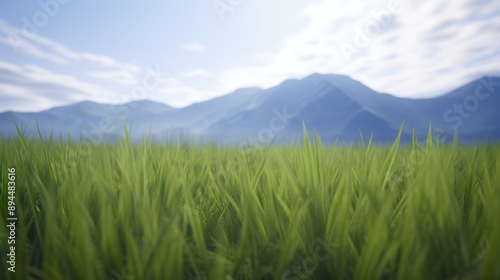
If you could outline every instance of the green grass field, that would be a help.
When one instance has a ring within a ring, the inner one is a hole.
[[[134,145],[128,140],[115,144],[72,144],[62,140],[38,141],[21,138],[16,140],[0,140],[0,154],[2,190],[0,197],[1,204],[0,279],[129,279],[457,279],[500,279],[500,145],[461,146],[456,144],[438,144],[430,139],[425,145],[400,146],[397,138],[393,146],[378,146],[362,142],[351,147],[325,146],[315,139],[296,146],[243,149],[177,144],[154,145],[147,142]],[[15,273],[8,271],[8,168],[15,168],[16,262]]]

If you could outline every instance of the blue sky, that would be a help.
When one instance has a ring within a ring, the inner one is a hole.
[[[139,96],[130,93],[155,71],[157,86],[148,88],[140,97],[180,107],[222,95],[241,87],[270,87],[290,78],[301,78],[313,73],[332,73],[349,75],[378,91],[411,98],[436,96],[483,75],[500,75],[500,2],[496,0],[454,0],[438,1],[392,0],[379,1],[347,0],[306,1],[262,0],[112,1],[51,0],[29,1],[4,0],[0,5],[0,110],[37,111],[85,100],[108,103],[121,103],[135,100]]]

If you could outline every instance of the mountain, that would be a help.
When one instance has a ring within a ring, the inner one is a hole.
[[[403,141],[410,141],[414,128],[421,139],[425,139],[431,122],[436,132],[452,141],[455,129],[459,131],[459,138],[464,141],[473,142],[479,139],[487,139],[496,140],[500,139],[500,126],[497,122],[500,118],[500,112],[496,109],[500,104],[500,77],[486,77],[468,84],[437,98],[421,99],[398,98],[391,95],[376,92],[361,83],[346,76],[314,74],[302,80],[289,80],[263,93],[259,106],[251,110],[247,110],[216,123],[208,129],[208,133],[212,133],[212,137],[219,136],[219,141],[225,140],[229,142],[242,139],[254,142],[259,139],[264,142],[275,135],[280,139],[298,139],[302,133],[302,120],[310,129],[314,128],[325,142],[339,141],[347,143],[353,140],[359,140],[359,130],[368,138],[373,131],[373,140],[382,144],[393,141],[404,120]],[[295,115],[283,129],[279,127],[274,131],[269,123],[276,115],[276,110]],[[459,110],[458,106],[462,106],[465,112],[463,116]],[[478,90],[485,98],[478,98],[476,92]],[[477,103],[477,108],[471,107]]]
[[[137,122],[140,124],[145,124],[156,115],[176,110],[170,106],[150,101],[143,100],[120,105],[101,104],[87,101],[81,102],[67,106],[58,107],[36,113],[24,113],[10,112],[0,113],[0,135],[10,137],[17,135],[14,120],[25,131],[25,135],[31,137],[38,137],[38,127],[43,136],[48,136],[51,131],[57,136],[61,133],[66,137],[69,132],[75,140],[78,138],[82,132],[97,130],[101,131],[103,135],[110,134],[114,134],[115,129],[110,129],[109,123],[113,123],[120,130],[122,116],[127,121]]]
[[[413,106],[415,119],[414,125],[419,130],[424,129],[424,122],[432,121],[433,125],[436,129],[441,130],[451,138],[455,130],[458,130],[460,140],[470,142],[474,142],[480,139],[489,139],[497,142],[500,138],[500,111],[498,110],[500,103],[500,77],[484,77],[458,88],[440,97],[432,99],[410,100],[405,100],[408,106]]]
[[[335,75],[324,75],[314,74],[302,80],[289,80],[275,87],[268,90],[262,95],[259,105],[253,109],[244,111],[234,116],[225,119],[211,126],[208,131],[214,137],[218,135],[225,139],[232,141],[243,138],[259,138],[265,142],[276,135],[284,139],[298,139],[302,133],[302,121],[306,124],[308,128],[314,128],[325,141],[330,142],[339,137],[344,141],[348,141],[354,138],[359,139],[358,128],[364,131],[375,131],[378,138],[389,141],[394,138],[394,132],[398,130],[404,117],[404,112],[395,97],[378,93],[360,83],[345,76]],[[270,121],[286,114],[296,116],[286,121],[279,120],[283,126],[277,125],[273,126]]]
[[[94,141],[113,139],[119,134],[123,134],[122,119],[131,129],[131,136],[135,139],[140,139],[144,133],[149,134],[155,139],[162,140],[167,137],[174,136],[224,144],[242,143],[248,145],[259,142],[268,143],[274,138],[279,142],[288,142],[299,139],[302,134],[302,123],[306,124],[309,132],[316,131],[327,144],[336,141],[347,143],[359,140],[359,130],[366,138],[372,134],[376,143],[388,143],[393,141],[404,120],[403,141],[410,141],[414,128],[420,139],[425,139],[430,122],[441,136],[450,142],[456,130],[461,141],[468,142],[480,140],[500,141],[500,110],[500,77],[485,77],[462,86],[437,98],[423,99],[398,98],[391,95],[377,92],[347,76],[314,74],[300,80],[294,79],[285,81],[279,85],[269,89],[245,88],[226,95],[179,109],[151,101],[140,101],[119,105],[109,105],[90,102],[83,102],[35,113],[24,113],[10,112],[0,113],[0,136],[13,137],[17,134],[13,120],[22,126],[27,136],[38,137],[37,123],[42,136],[47,138],[51,131],[57,136],[61,133],[66,137],[70,132],[73,139],[78,139],[81,133],[83,138]]]

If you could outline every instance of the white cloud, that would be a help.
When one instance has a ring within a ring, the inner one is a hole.
[[[390,22],[385,26],[381,26],[379,34],[370,37],[367,46],[357,47],[359,53],[346,60],[341,48],[344,42],[355,47],[356,28],[363,30],[367,26],[375,23],[374,20],[381,11],[387,11],[395,0],[386,0],[366,1],[360,0],[344,1],[329,0],[309,5],[300,16],[308,19],[308,25],[298,32],[285,40],[280,51],[272,54],[259,54],[260,57],[274,57],[266,65],[249,65],[228,70],[221,77],[221,85],[227,92],[243,86],[256,86],[267,87],[275,85],[288,78],[300,78],[316,72],[345,74],[363,82],[378,91],[391,93],[403,97],[425,97],[436,96],[482,75],[500,74],[500,11],[500,2],[493,0],[476,2],[471,0],[423,1],[399,0],[402,12],[390,15]]]
[[[238,88],[251,86],[270,87],[290,78],[301,78],[313,73],[335,73],[348,75],[379,91],[406,97],[425,97],[438,95],[480,76],[490,74],[500,74],[500,2],[496,0],[454,0],[433,1],[399,0],[403,10],[400,14],[391,15],[389,24],[380,28],[379,34],[370,37],[366,46],[360,47],[356,45],[357,28],[362,29],[374,22],[375,14],[387,9],[393,0],[328,0],[310,4],[298,16],[307,20],[306,26],[284,40],[278,52],[261,52],[247,55],[255,58],[255,64],[248,64],[228,69],[220,74],[211,73],[201,68],[181,73],[182,77],[189,78],[210,77],[219,82],[211,91],[185,85],[182,80],[171,78],[156,91],[151,94],[150,98],[176,106],[183,106],[230,92]],[[1,72],[0,97],[25,97],[36,101],[30,105],[18,104],[11,108],[46,108],[50,102],[54,105],[71,100],[89,100],[108,102],[115,96],[110,89],[82,80],[89,77],[112,83],[118,88],[139,82],[135,78],[141,78],[143,68],[131,63],[123,63],[109,56],[74,50],[63,44],[38,35],[28,39],[22,36],[22,31],[0,19],[0,44],[17,49],[19,53],[39,59],[48,64],[43,67],[32,65],[20,66],[0,61],[0,69],[10,75],[7,80]],[[188,52],[201,53],[208,48],[201,43],[187,43],[179,46]],[[349,44],[357,48],[357,53],[348,61],[341,50],[342,44]],[[70,72],[62,74],[48,70],[54,63],[56,67],[69,66]],[[8,109],[4,102],[0,110]]]
[[[23,86],[7,83],[1,82],[0,85],[0,91],[5,95],[10,97],[27,98],[31,98],[31,90]]]
[[[163,81],[158,89],[152,92],[148,95],[148,99],[154,100],[160,102],[168,104],[174,107],[183,107],[199,102],[211,99],[221,94],[213,90],[206,90],[193,87],[185,85],[181,80],[171,77]]]
[[[184,73],[184,76],[192,78],[197,77],[212,77],[213,75],[213,74],[203,69],[197,69],[189,71],[188,71]]]
[[[31,111],[42,110],[56,106],[69,104],[76,101],[89,100],[99,102],[116,103],[116,92],[123,90],[123,86],[133,86],[140,83],[138,75],[145,70],[137,65],[120,62],[111,57],[105,55],[75,51],[60,43],[36,34],[29,38],[23,37],[21,29],[11,26],[0,18],[0,44],[10,47],[14,55],[16,52],[40,59],[40,65],[31,64],[19,65],[0,60],[0,78],[2,83],[0,89],[0,97],[2,101],[0,111],[9,110]],[[69,71],[63,74],[47,69],[52,69],[53,64],[64,65]],[[110,88],[105,88],[103,83],[91,83],[83,79],[88,77],[107,82]]]
[[[0,44],[6,45],[8,46],[12,46],[12,40],[16,40],[19,44],[15,47],[14,51],[23,53],[28,54],[37,58],[47,60],[54,63],[59,64],[68,64],[68,61],[64,58],[58,55],[48,53],[25,39],[21,38],[15,39],[10,38],[6,36],[7,37],[0,37]]]
[[[198,43],[188,43],[186,44],[182,44],[181,47],[182,48],[187,51],[192,52],[193,52],[197,53],[202,52],[206,50],[206,46],[202,44]]]
[[[215,92],[210,90],[201,90],[194,88],[186,86],[178,86],[176,87],[163,87],[153,94],[150,95],[150,99],[160,102],[166,103],[174,107],[184,107],[191,104],[211,99],[219,95]]]
[[[101,102],[110,102],[115,94],[100,86],[82,81],[73,76],[55,73],[35,65],[17,65],[10,63],[0,61],[0,66],[1,78],[0,91],[2,94],[2,100],[15,98],[24,101],[11,104],[5,101],[0,106],[0,111],[10,110],[21,111],[34,111],[41,110],[60,105],[65,105],[84,100],[91,100]]]
[[[123,70],[111,70],[107,71],[91,71],[87,72],[87,75],[91,77],[105,81],[106,81],[127,86],[132,86],[137,84],[137,75],[135,75],[129,71]]]
[[[105,55],[74,51],[65,45],[42,36],[36,34],[29,38],[24,37],[21,29],[13,27],[6,22],[0,19],[0,44],[6,45],[12,48],[14,52],[19,52],[50,61],[59,64],[68,64],[71,62],[87,62],[96,67],[113,68],[128,72],[135,73],[141,70],[139,66],[127,63],[121,63],[110,57]]]

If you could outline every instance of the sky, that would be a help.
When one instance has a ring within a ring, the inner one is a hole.
[[[397,0],[319,0],[315,1],[295,0],[195,0],[173,1],[147,0],[143,1],[51,0],[27,1],[5,0],[0,3],[0,111],[39,111],[86,100],[103,103],[117,104],[142,99],[157,101],[176,107],[182,107],[226,94],[243,87],[272,87],[288,79],[300,79],[314,73],[347,75],[378,91],[400,97],[425,98],[439,96],[468,82],[486,75],[500,75],[500,0],[443,0],[439,1]]]

